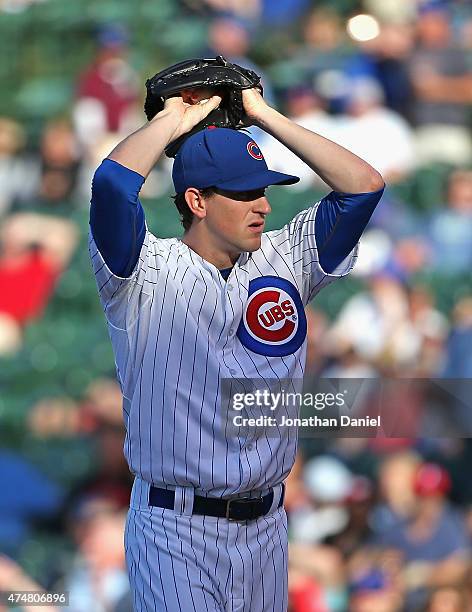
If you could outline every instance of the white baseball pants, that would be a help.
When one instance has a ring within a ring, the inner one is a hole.
[[[208,516],[191,515],[193,500],[193,488],[176,488],[174,510],[148,506],[149,484],[137,478],[133,487],[125,534],[126,559],[133,597],[135,612],[287,612],[287,520],[283,507],[277,508],[282,492],[282,485],[275,487],[273,504],[268,514],[254,521],[243,523],[231,522],[226,519]]]

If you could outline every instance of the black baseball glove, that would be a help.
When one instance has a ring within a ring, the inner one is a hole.
[[[240,129],[249,125],[246,120],[242,100],[242,90],[257,87],[263,93],[259,75],[252,71],[231,63],[221,56],[212,59],[197,59],[187,60],[176,64],[158,73],[146,81],[147,95],[144,108],[148,121],[164,108],[165,100],[170,97],[179,96],[183,89],[210,88],[223,98],[220,106],[199,123],[189,132],[170,144],[165,150],[167,157],[173,157],[187,137],[211,125],[236,129]]]

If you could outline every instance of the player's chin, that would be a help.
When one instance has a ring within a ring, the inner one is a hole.
[[[245,242],[245,246],[244,250],[247,252],[252,252],[258,250],[261,246],[261,235],[255,235],[248,238]]]

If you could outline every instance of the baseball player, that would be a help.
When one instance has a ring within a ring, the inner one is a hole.
[[[168,144],[186,134],[222,102],[217,94],[208,99],[171,97],[151,121],[121,142],[96,171],[92,188],[90,253],[115,355],[117,374],[123,393],[123,411],[126,428],[125,455],[135,477],[125,535],[126,558],[136,611],[200,612],[279,612],[287,610],[287,526],[283,503],[284,481],[295,459],[297,434],[293,428],[274,436],[233,436],[222,427],[221,386],[223,379],[302,379],[306,344],[305,305],[328,283],[349,273],[355,263],[358,240],[383,192],[383,179],[371,166],[340,146],[297,125],[266,104],[257,88],[243,90],[243,107],[249,121],[274,136],[307,163],[334,191],[277,231],[264,232],[265,221],[272,208],[264,190],[270,185],[295,184],[297,177],[269,170],[257,143],[243,131],[211,127],[191,134],[178,151],[173,166],[173,180],[185,231],[182,238],[159,239],[148,230],[138,194],[146,178]]]

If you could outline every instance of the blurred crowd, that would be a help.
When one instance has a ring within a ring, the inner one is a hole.
[[[290,476],[287,502],[291,543],[289,579],[292,612],[328,611],[393,612],[407,610],[422,610],[432,612],[471,610],[470,553],[470,514],[450,499],[463,502],[465,498],[452,486],[450,473],[444,466],[444,458],[448,457],[450,470],[466,469],[466,459],[458,459],[463,450],[460,445],[452,445],[448,448],[421,448],[405,441],[404,448],[381,450],[364,439],[341,439],[329,449],[329,454],[321,454],[305,462],[300,461]],[[443,464],[435,462],[439,456]]]
[[[381,171],[388,185],[385,194],[361,242],[359,261],[352,278],[324,291],[307,309],[308,327],[307,377],[446,379],[472,379],[472,7],[467,0],[338,0],[331,2],[302,0],[168,0],[182,19],[200,20],[206,32],[192,50],[193,57],[221,55],[262,74],[265,97],[293,120],[351,149]],[[20,389],[29,402],[20,416],[8,414],[8,399],[0,404],[0,490],[0,588],[69,590],[73,612],[124,612],[131,610],[122,545],[122,531],[132,481],[122,454],[121,397],[109,352],[89,356],[99,372],[91,379],[78,371],[74,391],[54,378],[54,368],[68,363],[82,336],[91,351],[87,328],[104,332],[99,341],[108,342],[99,306],[76,319],[84,328],[64,331],[49,373],[44,326],[51,308],[58,323],[92,301],[98,305],[92,274],[85,267],[90,181],[99,162],[120,139],[143,123],[143,85],[150,59],[139,60],[141,38],[127,23],[94,23],[94,52],[77,72],[65,111],[36,123],[13,113],[0,117],[0,369],[12,373],[3,390]],[[403,437],[301,439],[299,456],[287,486],[290,545],[290,612],[459,612],[472,610],[470,550],[472,488],[469,481],[471,415],[467,382],[457,381],[457,398],[444,410],[431,411],[430,398],[411,390],[394,392],[382,398],[389,410],[409,425]],[[256,127],[251,129],[272,168],[301,176],[299,185],[274,193],[274,228],[328,191],[301,160]],[[161,160],[141,191],[151,230],[162,236],[174,233],[168,160]],[[57,0],[0,0],[2,19],[51,4]],[[8,420],[23,431],[28,444],[9,445],[2,435]],[[176,51],[157,53],[155,70],[184,58]],[[428,438],[428,420],[432,415],[449,437]],[[53,459],[43,463],[24,450],[29,444]],[[70,481],[63,477],[68,468],[76,476]],[[43,382],[35,383],[35,368]],[[66,456],[75,453],[67,469]]]

